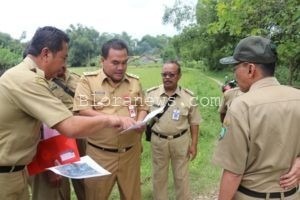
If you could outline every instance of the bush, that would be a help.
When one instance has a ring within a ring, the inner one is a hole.
[[[209,69],[204,65],[203,61],[198,61],[192,60],[194,61],[187,61],[182,63],[182,66],[188,68],[200,69],[202,72],[205,72]]]
[[[0,70],[4,70],[13,66],[17,64],[21,61],[22,58],[21,55],[16,54],[12,52],[8,49],[4,48],[0,48]]]

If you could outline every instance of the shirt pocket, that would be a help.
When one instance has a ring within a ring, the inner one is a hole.
[[[189,112],[189,108],[187,107],[181,107],[180,110],[180,116],[184,119],[188,117]]]
[[[111,99],[105,94],[95,94],[94,96],[93,94],[92,105],[95,110],[102,110],[106,107],[110,106],[111,102]]]

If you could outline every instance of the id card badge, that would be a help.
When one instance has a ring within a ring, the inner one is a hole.
[[[137,117],[136,116],[135,107],[133,105],[129,105],[128,107],[129,111],[129,114],[131,118]]]
[[[178,119],[179,121],[180,115],[180,111],[177,107],[177,109],[174,109],[172,115],[172,119],[177,121]]]

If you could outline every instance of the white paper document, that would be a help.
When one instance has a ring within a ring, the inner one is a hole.
[[[130,127],[125,130],[124,129],[121,133],[127,132],[127,131],[139,128],[144,125],[146,125],[147,121],[148,122],[158,114],[162,112],[163,112],[164,106],[161,107],[151,112],[145,117],[143,121],[141,121]]]
[[[101,176],[110,175],[111,173],[110,172],[106,170],[98,164],[91,158],[89,156],[85,156],[80,158],[80,161],[74,162],[69,164],[61,165],[49,168],[48,169],[59,175],[67,177],[74,179],[78,179],[94,177]]]

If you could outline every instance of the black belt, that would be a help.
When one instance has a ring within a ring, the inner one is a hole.
[[[126,152],[132,148],[132,146],[127,147],[123,148],[116,149],[106,148],[99,146],[96,145],[89,142],[88,143],[88,144],[94,147],[102,150],[105,151],[116,153],[122,153]]]
[[[152,130],[152,132],[156,135],[161,138],[168,139],[174,139],[179,137],[185,134],[187,130],[186,128],[185,130],[184,130],[178,134],[174,135],[169,135],[169,136],[161,134]]]
[[[253,191],[244,187],[240,185],[238,189],[238,191],[240,191],[242,193],[252,197],[261,198],[265,198],[267,197],[267,193],[264,193]],[[298,187],[296,187],[288,191],[284,192],[282,192],[285,198],[286,197],[290,196],[296,193],[298,189]],[[269,198],[281,198],[281,192],[270,192]]]
[[[19,165],[15,166],[0,166],[0,173],[6,173],[19,171],[24,169],[25,167],[25,165]]]

